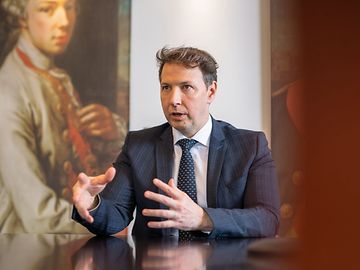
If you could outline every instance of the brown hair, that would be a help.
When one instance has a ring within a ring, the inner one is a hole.
[[[191,47],[178,47],[170,48],[164,47],[156,53],[157,60],[159,67],[159,80],[161,79],[161,75],[163,68],[164,64],[169,63],[173,63],[180,64],[188,68],[192,68],[199,67],[203,75],[204,81],[207,87],[211,85],[213,81],[217,81],[217,71],[218,65],[215,59],[206,51]]]

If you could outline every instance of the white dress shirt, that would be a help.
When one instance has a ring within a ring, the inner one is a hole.
[[[188,139],[193,139],[198,142],[191,148],[190,152],[194,161],[195,175],[197,191],[197,202],[199,206],[203,207],[207,207],[207,199],[206,192],[208,156],[209,148],[210,136],[212,128],[212,121],[210,115],[206,123],[193,137]],[[174,128],[172,128],[173,135],[174,151],[173,166],[173,170],[172,174],[177,186],[177,182],[179,166],[182,153],[182,150],[180,146],[176,144],[180,139],[187,138],[180,132]]]

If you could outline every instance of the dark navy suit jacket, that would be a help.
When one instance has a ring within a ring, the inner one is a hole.
[[[208,207],[204,209],[212,220],[214,228],[208,237],[256,237],[271,236],[276,235],[279,221],[279,202],[278,185],[274,163],[264,134],[260,132],[238,129],[227,123],[212,119],[213,125],[210,140],[207,177],[207,201]],[[74,207],[73,218],[85,226],[93,233],[107,235],[117,233],[126,227],[132,219],[133,212],[136,206],[136,217],[132,233],[137,236],[163,236],[171,234],[172,229],[151,229],[145,224],[152,220],[160,220],[159,218],[145,217],[141,213],[144,208],[158,209],[166,207],[143,197],[146,190],[163,193],[153,185],[152,180],[157,177],[166,183],[172,176],[173,152],[173,141],[171,125],[165,124],[144,130],[128,132],[123,148],[114,165],[117,171],[115,178],[104,190],[100,195],[101,201],[98,207],[90,213],[94,218],[94,222],[91,224],[82,219]]]

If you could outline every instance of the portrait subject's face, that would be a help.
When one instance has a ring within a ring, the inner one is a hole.
[[[187,68],[180,64],[166,63],[163,68],[161,75],[160,88],[162,108],[165,116],[170,125],[178,130],[187,137],[191,137],[194,135],[204,126],[208,119],[209,113],[209,107],[212,101],[214,100],[217,89],[217,85],[214,81],[208,88],[203,79],[203,75],[201,71],[198,67],[194,68]]]
[[[61,54],[65,50],[71,39],[76,21],[76,0],[29,0],[26,10],[25,17],[21,22],[23,34],[41,51],[45,54],[51,56]]]

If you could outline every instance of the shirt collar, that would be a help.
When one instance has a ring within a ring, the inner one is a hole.
[[[41,69],[46,70],[50,69],[53,65],[53,59],[45,55],[30,42],[22,36],[20,35],[18,43],[18,47],[29,57],[33,65]]]
[[[212,131],[212,120],[209,114],[208,120],[204,126],[191,138],[197,141],[203,145],[207,147],[209,147],[211,131]],[[176,144],[178,140],[185,138],[188,138],[181,133],[181,132],[176,129],[172,127],[173,139],[174,146]]]

